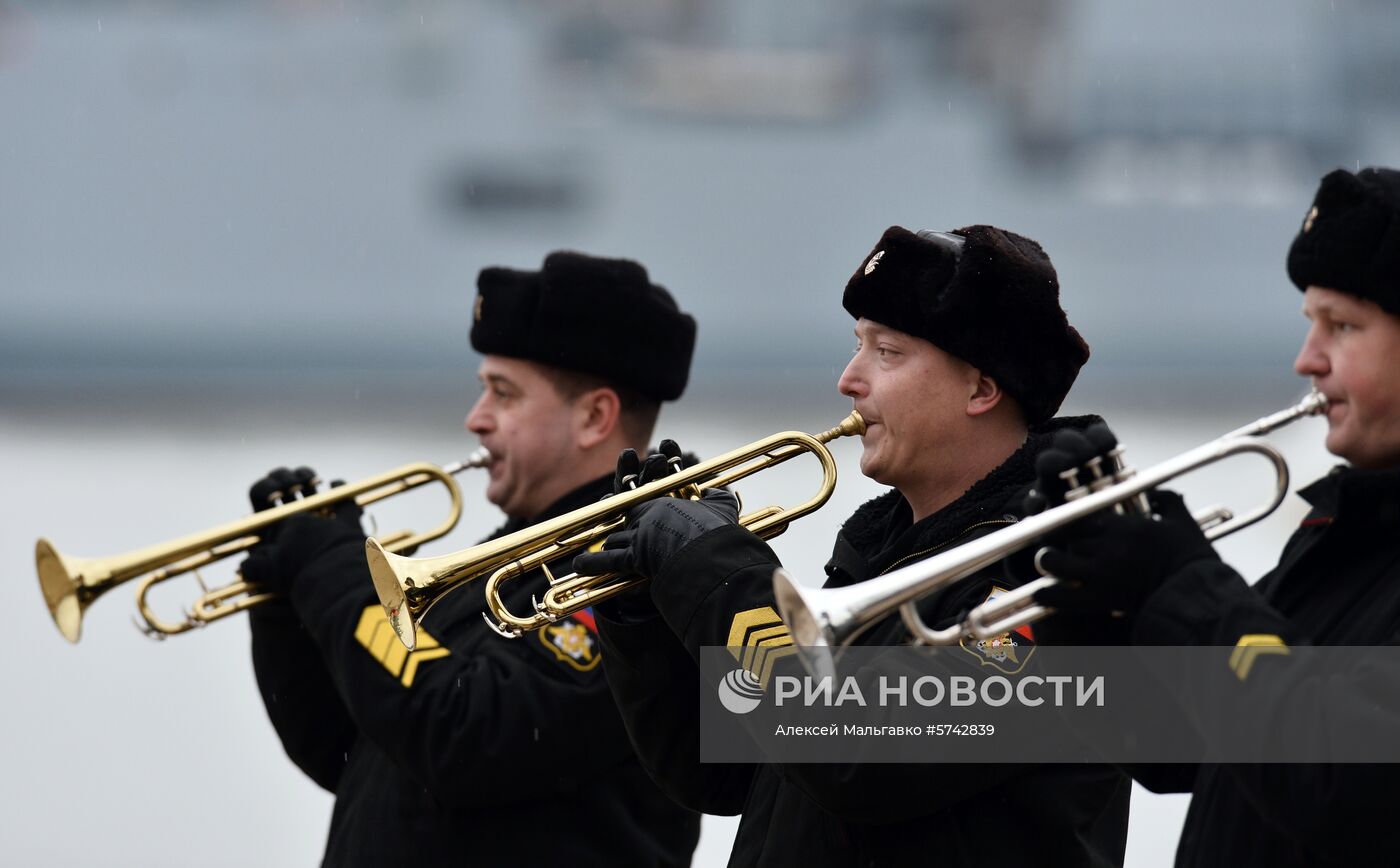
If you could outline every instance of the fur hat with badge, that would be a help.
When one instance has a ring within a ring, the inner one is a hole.
[[[1018,402],[1029,424],[1038,424],[1053,417],[1089,356],[1089,347],[1069,322],[1060,304],[1056,271],[1040,245],[1028,238],[990,225],[974,225],[950,232],[912,232],[900,226],[890,226],[847,284],[842,304],[853,317],[867,319],[927,340],[989,375]]]
[[[651,283],[644,267],[633,260],[595,257],[572,251],[557,251],[547,255],[539,272],[490,267],[479,273],[470,344],[477,352],[525,359],[598,376],[657,401],[674,400],[684,393],[697,333],[695,319],[679,310],[673,298],[663,287]]]
[[[1289,278],[1301,290],[1314,286],[1338,290],[1373,301],[1392,315],[1400,315],[1400,172],[1384,168],[1366,168],[1355,174],[1340,168],[1323,177],[1312,205],[1290,249],[1287,262]]]

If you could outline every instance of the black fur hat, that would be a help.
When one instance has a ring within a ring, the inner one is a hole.
[[[1304,222],[1290,249],[1287,264],[1290,279],[1302,291],[1311,285],[1338,290],[1374,301],[1391,314],[1400,315],[1400,172],[1383,168],[1366,168],[1355,174],[1339,168],[1323,178]]]
[[[854,318],[864,317],[924,339],[992,376],[1020,405],[1030,425],[1052,418],[1089,356],[1089,349],[1060,306],[1057,276],[1048,256],[1034,240],[992,226],[975,225],[947,233],[914,233],[897,225],[889,228],[846,285],[842,305]]]
[[[644,267],[632,260],[600,258],[570,251],[556,251],[546,256],[540,271],[523,271],[497,267],[484,268],[478,276],[471,344],[478,352],[526,359],[598,376],[659,401],[675,400],[682,394],[687,383],[696,334],[696,320],[681,311],[665,288],[652,284]]]

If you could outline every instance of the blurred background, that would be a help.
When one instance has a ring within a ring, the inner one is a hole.
[[[784,429],[823,430],[850,409],[833,385],[854,344],[839,291],[887,225],[941,229],[992,222],[1041,240],[1059,268],[1064,305],[1095,351],[1064,410],[1104,414],[1142,467],[1290,403],[1305,386],[1290,370],[1303,325],[1282,262],[1319,178],[1328,168],[1400,163],[1400,18],[1384,0],[1037,0],[535,0],[455,2],[0,0],[0,478],[9,497],[0,531],[0,602],[12,615],[15,654],[0,676],[9,767],[0,787],[2,861],[27,865],[311,865],[319,859],[332,801],[287,762],[257,700],[242,619],[158,645],[129,627],[130,589],[115,590],[91,609],[81,645],[70,648],[48,621],[33,573],[33,540],[46,535],[65,553],[105,557],[242,516],[247,486],[272,466],[303,463],[351,480],[412,460],[457,460],[477,445],[460,423],[477,390],[467,334],[476,271],[492,263],[531,269],[557,247],[639,259],[701,322],[692,386],[658,432],[709,455]],[[844,476],[833,503],[774,544],[789,566],[817,581],[836,527],[878,488],[857,474],[857,444],[836,445]],[[1169,865],[1186,800],[1135,792],[1129,865]],[[1304,509],[1296,498],[1267,523],[1221,546],[1250,579],[1266,570]],[[1267,476],[1246,462],[1182,484],[1191,501],[1253,502]],[[1321,422],[1306,421],[1278,435],[1300,483],[1327,469]],[[468,517],[434,552],[465,547],[501,522],[467,478]],[[806,496],[811,480],[756,480],[744,492],[749,505]],[[698,865],[723,865],[734,822],[707,818]],[[381,529],[438,520],[427,493],[378,519]],[[160,594],[173,616],[194,585]]]

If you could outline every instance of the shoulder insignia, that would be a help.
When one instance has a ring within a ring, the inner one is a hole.
[[[981,640],[966,636],[960,641],[960,647],[977,659],[980,665],[991,666],[1008,674],[1016,674],[1023,668],[1036,647],[1029,625],[1024,625],[1014,630]],[[992,600],[1008,592],[1003,588],[994,585],[984,602]]]
[[[354,634],[355,638],[391,675],[400,680],[405,688],[412,687],[419,666],[428,661],[448,656],[451,652],[420,626],[418,633],[418,641],[415,650],[409,651],[399,640],[385,614],[383,607],[377,603],[365,607]]]
[[[591,609],[586,609],[535,632],[541,643],[561,661],[580,671],[588,671],[596,667],[602,659],[595,636],[596,624]]]
[[[1263,655],[1289,655],[1289,648],[1281,638],[1274,634],[1247,634],[1240,637],[1232,651],[1228,665],[1240,681],[1244,681],[1250,673],[1256,659]]]
[[[765,689],[776,661],[796,652],[790,632],[773,608],[765,606],[740,612],[734,616],[726,643],[729,653],[738,661],[740,666],[758,679]]]

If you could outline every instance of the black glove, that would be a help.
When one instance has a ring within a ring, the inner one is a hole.
[[[282,467],[274,469],[251,486],[249,492],[250,504],[255,512],[262,512],[315,493],[319,478],[311,468],[303,466],[293,470]],[[277,525],[273,525],[260,535],[266,540],[269,533],[274,533]]]
[[[734,495],[724,490],[713,489],[705,491],[700,501],[671,497],[658,498],[639,505],[629,512],[623,530],[608,536],[601,550],[578,555],[573,562],[573,570],[578,574],[597,575],[605,573],[654,577],[685,545],[713,529],[738,521],[738,501]],[[615,476],[615,492],[620,493],[674,473],[685,465],[685,457],[674,441],[666,440],[644,461],[639,461],[636,451],[629,449],[620,454]]]
[[[651,578],[662,572],[669,561],[689,543],[711,531],[738,522],[738,500],[732,493],[719,489],[708,489],[699,501],[664,496],[641,504],[628,514],[625,529],[609,536],[600,551],[583,553],[574,559],[573,568],[576,573],[592,575],[611,573]]]
[[[1041,452],[1036,459],[1036,483],[1023,500],[1022,508],[1025,515],[1037,514],[1047,508],[1065,503],[1069,491],[1089,485],[1101,476],[1110,476],[1113,472],[1109,454],[1117,445],[1117,439],[1105,423],[1098,422],[1083,431],[1065,430],[1056,433],[1049,448]],[[1066,479],[1069,470],[1076,472]]]
[[[649,454],[645,463],[634,449],[625,449],[619,455],[615,470],[613,492],[604,498],[625,493],[663,476],[670,475],[680,467],[691,466],[698,461],[694,456],[682,454],[674,440],[662,440],[656,452]],[[638,624],[659,616],[645,584],[633,587],[599,603],[595,611],[605,619],[625,624]],[[579,573],[578,565],[581,555],[575,559],[572,569]]]
[[[1036,484],[1022,504],[1027,516],[1063,504],[1071,489],[1081,495],[1096,482],[1114,474],[1114,461],[1110,454],[1118,445],[1117,438],[1105,423],[1097,422],[1080,432],[1071,430],[1057,432],[1050,448],[1036,457]],[[1051,645],[1125,645],[1130,643],[1130,626],[1124,618],[1110,610],[1057,609],[1053,614],[1033,626],[1036,642]],[[1044,546],[1067,545],[1070,539],[1094,529],[1098,517],[1091,517],[1051,536],[1038,545],[1027,548],[1010,559],[1010,566],[1019,577],[1038,574],[1033,557]],[[1050,591],[1051,598],[1066,591],[1062,585]],[[1048,606],[1038,593],[1036,601]],[[1074,474],[1065,473],[1073,468]]]
[[[624,449],[619,455],[614,477],[613,495],[621,494],[699,463],[698,457],[692,453],[684,453],[674,440],[666,439],[643,461],[633,448]]]
[[[1121,613],[1131,617],[1168,577],[1194,562],[1220,559],[1177,493],[1163,490],[1150,492],[1148,499],[1153,515],[1119,514],[1107,510],[1073,525],[1058,535],[1056,543],[1039,559],[1043,568],[1061,582],[1034,595],[1037,602],[1067,614],[1098,615]]]
[[[352,497],[337,502],[328,512],[304,513],[293,515],[259,532],[260,541],[239,568],[243,578],[285,595],[304,568],[318,557],[335,546],[354,541],[362,542],[365,537],[360,521],[362,510]],[[318,480],[311,468],[301,467],[294,471],[283,468],[274,470],[250,487],[249,498],[255,511],[261,511],[316,494]],[[341,480],[330,483],[332,488],[342,485]]]

